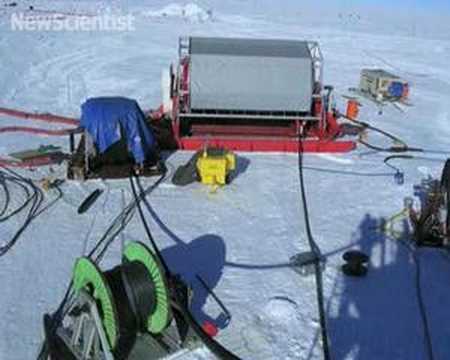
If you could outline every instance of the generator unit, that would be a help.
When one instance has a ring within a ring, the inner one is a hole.
[[[409,86],[408,82],[393,74],[381,69],[364,69],[361,71],[360,84],[360,91],[372,97],[378,101],[387,101],[391,100],[397,101],[406,100],[409,95]]]
[[[236,158],[233,153],[224,149],[214,148],[205,148],[199,157],[196,164],[199,177],[201,182],[208,185],[219,186],[224,185],[230,181],[230,174],[236,167]]]
[[[179,38],[179,63],[163,73],[162,82],[163,101],[162,112],[171,119],[174,136],[180,149],[198,150],[207,146],[246,151],[280,151],[297,152],[301,146],[303,151],[339,152],[353,150],[355,142],[334,140],[341,131],[332,104],[332,87],[324,88],[322,82],[322,57],[318,44],[314,42],[289,40],[195,37]],[[300,145],[299,135],[305,138]]]

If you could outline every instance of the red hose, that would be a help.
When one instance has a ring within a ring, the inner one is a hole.
[[[26,112],[19,110],[11,109],[0,107],[0,114],[6,115],[18,118],[29,120],[33,120],[42,121],[50,123],[54,123],[79,126],[79,121],[78,119],[55,115],[48,113],[32,113]]]
[[[0,114],[28,120],[34,120],[41,121],[53,124],[59,124],[79,126],[80,122],[78,119],[55,115],[47,113],[31,113],[18,110],[0,107]],[[51,165],[58,163],[62,160],[54,156],[49,155],[21,161],[5,159],[6,158],[0,158],[0,166],[7,167],[12,167],[27,168]],[[68,135],[78,130],[76,128],[55,130],[20,126],[9,126],[5,127],[0,127],[0,133],[15,132],[23,132],[37,135],[58,136]]]
[[[29,168],[34,167],[45,166],[55,164],[60,162],[60,160],[54,156],[48,155],[50,156],[42,156],[26,160],[19,161],[0,158],[0,166],[6,167],[10,167]],[[77,129],[71,129],[51,130],[39,128],[24,127],[16,126],[12,126],[10,127],[0,127],[0,133],[13,132],[22,132],[35,134],[40,135],[55,136],[59,136],[68,135]]]
[[[0,127],[0,133],[13,132],[21,132],[34,134],[39,135],[56,136],[60,136],[69,135],[77,130],[78,129],[64,129],[54,130],[38,128],[29,127],[15,126],[10,126],[8,127]]]
[[[44,157],[39,157],[22,161],[3,159],[5,158],[0,158],[0,167],[8,167],[29,168],[34,167],[45,166],[55,164],[60,162],[60,159],[57,159],[51,156],[42,156]]]

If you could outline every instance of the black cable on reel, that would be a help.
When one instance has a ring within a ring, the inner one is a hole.
[[[147,268],[142,263],[134,261],[135,262],[124,262],[121,267],[121,279],[132,311],[136,320],[136,324],[139,331],[145,331],[148,317],[156,310],[155,284],[151,280]]]
[[[137,261],[128,262],[126,261],[121,265],[117,266],[110,270],[103,273],[112,293],[112,297],[116,307],[118,317],[119,331],[119,338],[118,343],[113,352],[115,359],[126,359],[133,347],[136,337],[139,332],[146,332],[146,326],[148,319],[154,312],[156,308],[156,299],[155,288],[150,275],[145,265]]]
[[[126,359],[130,352],[135,342],[138,331],[137,320],[131,306],[122,278],[122,270],[121,266],[116,266],[116,267],[104,273],[105,279],[111,290],[113,299],[116,306],[119,328],[119,334],[117,346],[113,350],[114,359]]]

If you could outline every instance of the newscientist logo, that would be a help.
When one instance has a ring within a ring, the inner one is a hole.
[[[11,28],[14,31],[27,31],[31,32],[35,31],[76,32],[91,32],[95,31],[112,32],[135,31],[135,18],[132,14],[122,15],[109,14],[101,15],[68,14],[54,12],[56,13],[13,13],[10,18]]]

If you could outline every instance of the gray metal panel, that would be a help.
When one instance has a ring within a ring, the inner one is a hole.
[[[373,78],[382,78],[399,79],[399,77],[398,76],[386,71],[382,69],[364,69],[361,71],[361,75],[364,76],[369,76]]]
[[[247,56],[270,57],[310,58],[311,58],[308,42],[304,41],[287,40],[267,39],[226,38],[217,38],[195,37],[190,37],[190,54],[193,55],[197,54]]]
[[[304,42],[263,40],[259,41],[251,40],[252,45],[243,50],[240,45],[249,40],[236,39],[226,39],[225,49],[219,39],[213,39],[212,44],[217,44],[208,48],[209,41],[196,40],[191,44],[190,85],[191,109],[196,110],[270,111],[303,112],[309,112],[311,108],[313,88],[313,77],[312,60],[308,49],[308,57],[301,50],[296,57],[292,56],[294,47],[285,47],[286,42],[294,45],[301,44],[298,49],[303,48]],[[281,48],[289,50],[282,51],[275,55]],[[238,55],[232,52],[238,50]]]

